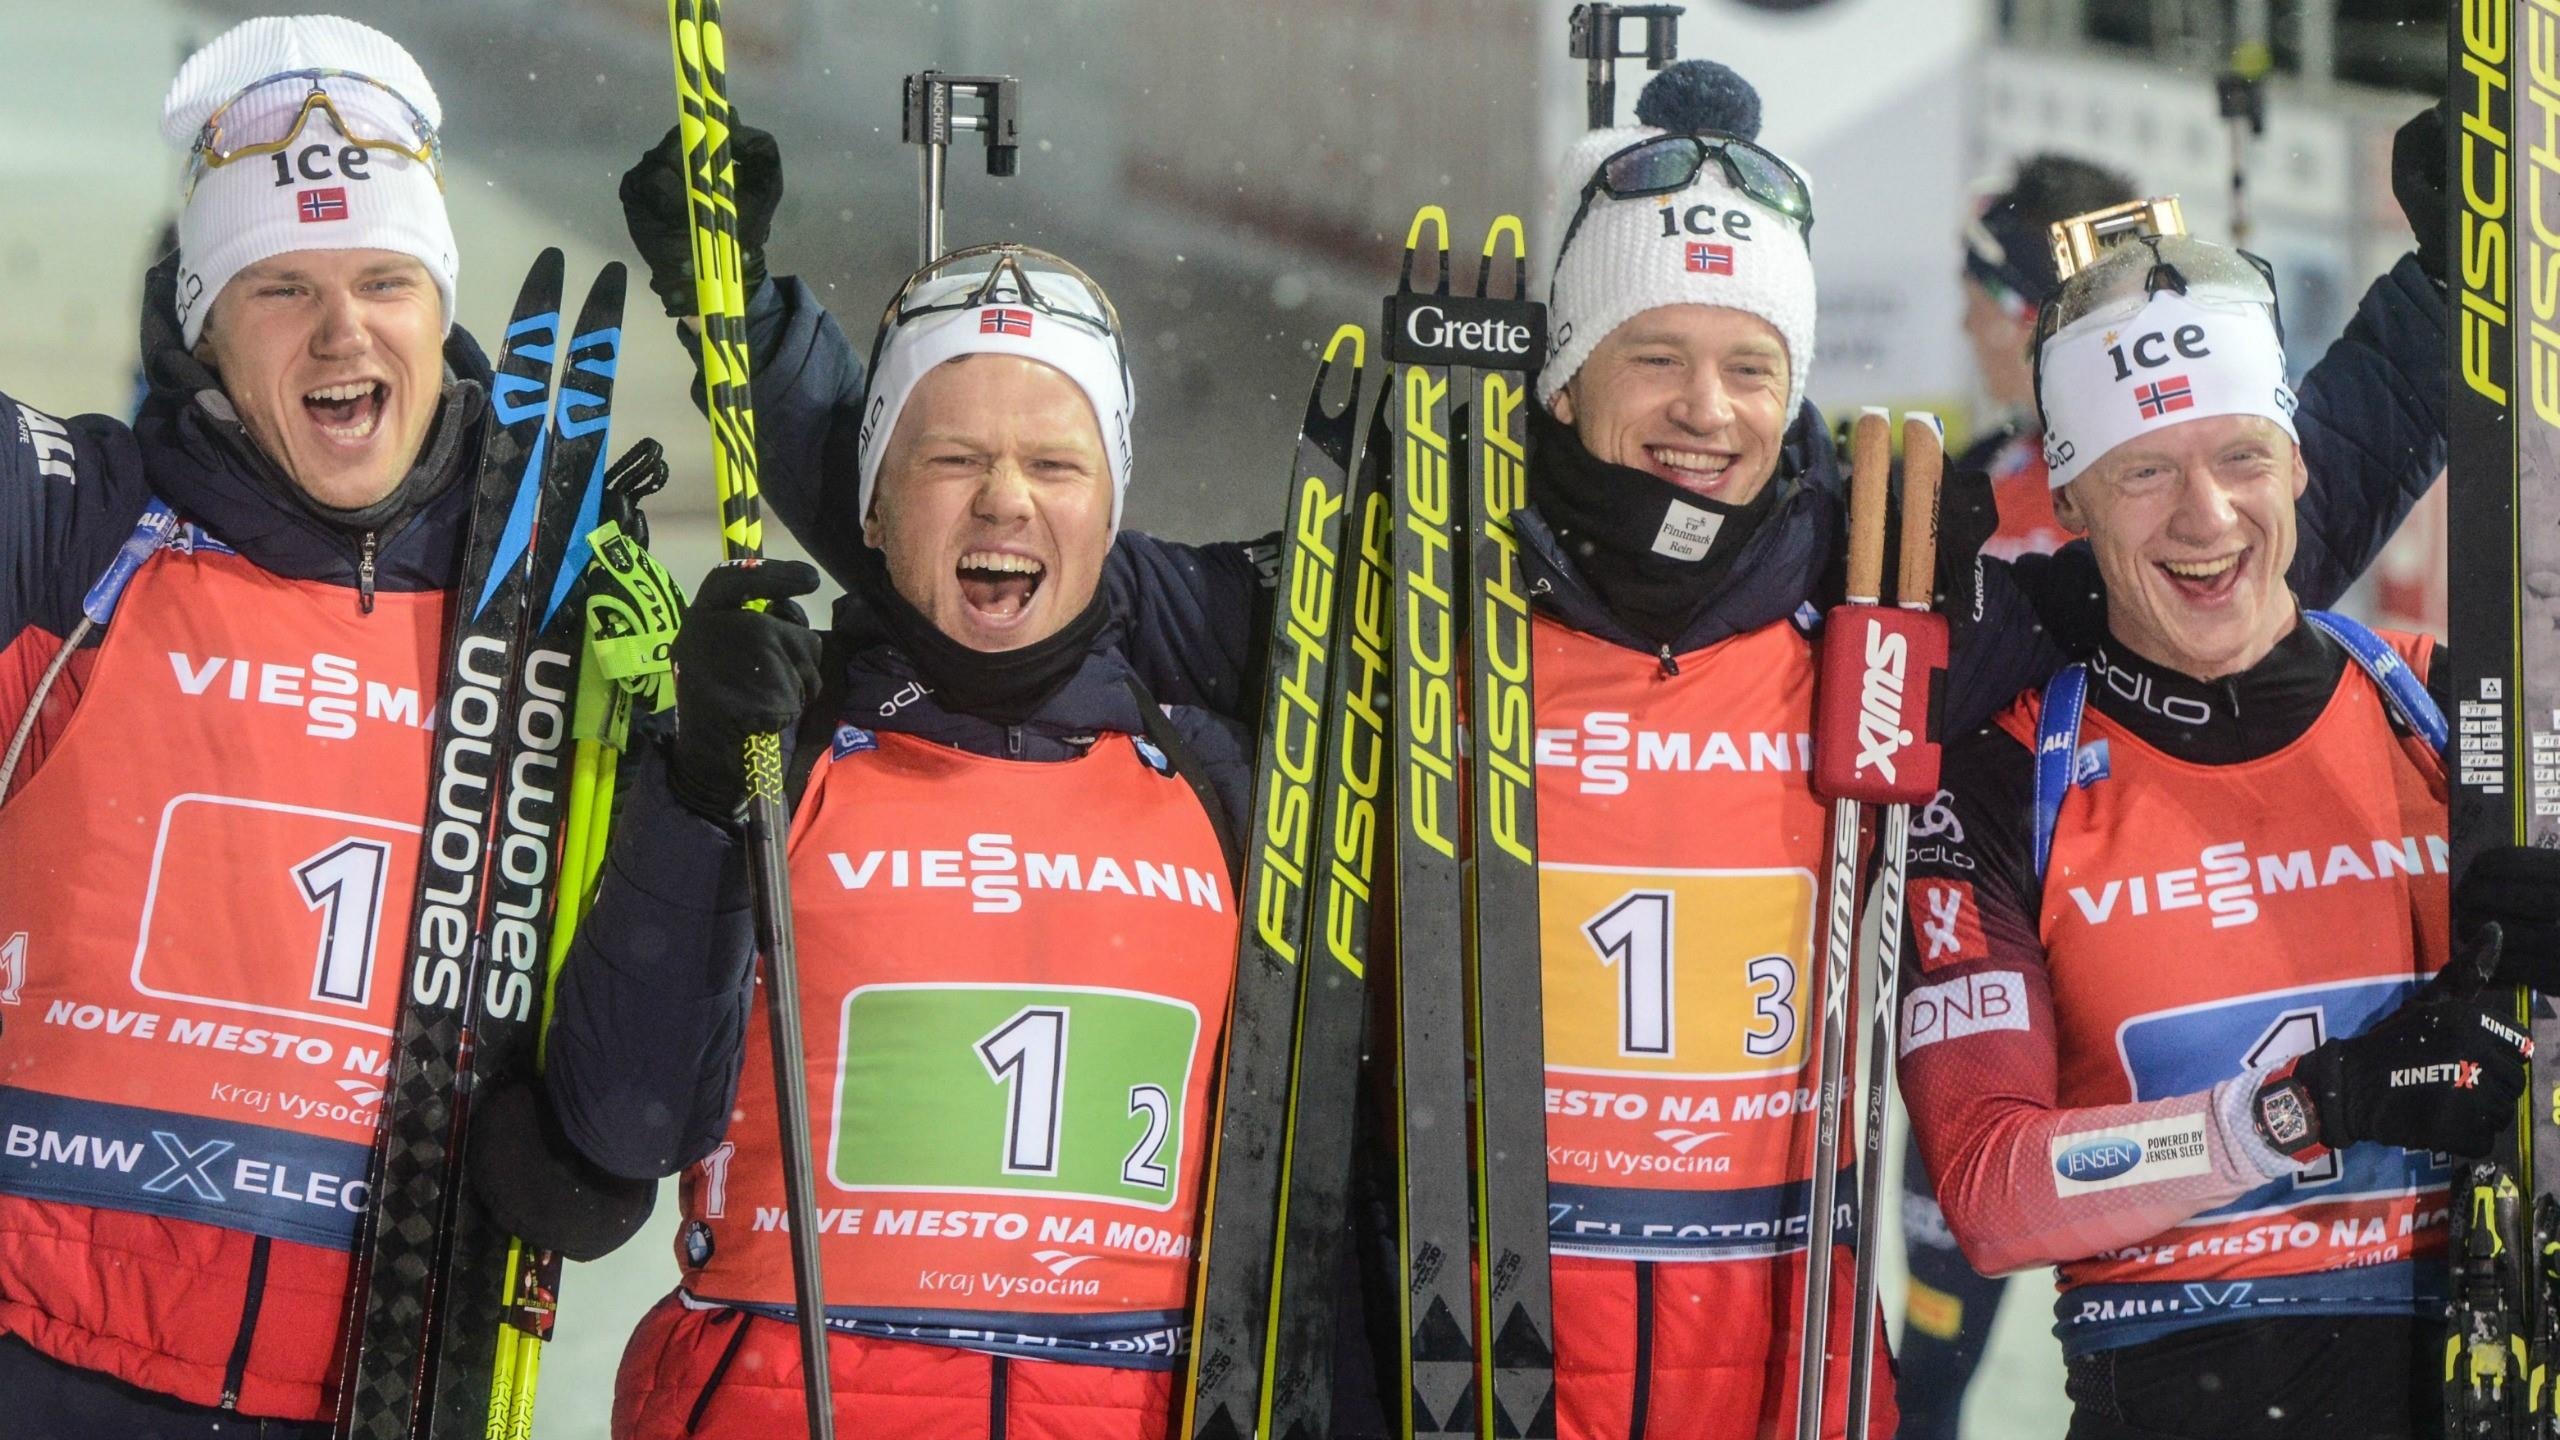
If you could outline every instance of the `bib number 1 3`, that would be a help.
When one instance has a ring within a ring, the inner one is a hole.
[[[1581,926],[1582,934],[1602,965],[1618,970],[1619,1051],[1623,1056],[1675,1057],[1675,915],[1678,896],[1668,890],[1631,890]],[[1799,1024],[1795,1005],[1796,965],[1785,955],[1769,954],[1751,958],[1743,968],[1751,1007],[1741,1035],[1743,1053],[1758,1059],[1787,1054],[1795,1041]]]

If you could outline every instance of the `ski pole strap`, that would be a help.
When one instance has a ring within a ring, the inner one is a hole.
[[[582,668],[573,732],[577,738],[598,740],[619,749],[625,747],[629,721],[636,704],[658,714],[673,705],[671,647],[686,604],[681,588],[655,557],[610,520],[586,536],[594,557],[586,572],[590,590],[585,603],[588,652],[594,663]]]
[[[2036,747],[2034,781],[2034,864],[2039,883],[2045,877],[2063,799],[2073,784],[2078,763],[2079,737],[2087,693],[2088,671],[2083,664],[2068,665],[2048,683],[2042,695]]]
[[[2448,747],[2449,729],[2441,709],[2397,650],[2361,623],[2332,611],[2308,610],[2304,618],[2343,646],[2381,691],[2388,707],[2407,729],[2422,738],[2441,758]]]
[[[2063,800],[2069,790],[2096,777],[2096,766],[2081,766],[2079,737],[2089,681],[2085,665],[2073,664],[2058,673],[2043,691],[2036,746],[2034,785],[2034,865],[2039,882],[2045,877]],[[2442,711],[2398,651],[2362,623],[2331,611],[2304,611],[2306,620],[2341,645],[2381,692],[2387,707],[2400,723],[2442,756],[2448,744],[2448,728]]]

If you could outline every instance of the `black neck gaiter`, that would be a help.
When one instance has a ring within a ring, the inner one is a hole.
[[[1787,482],[1774,476],[1748,504],[1736,506],[1696,495],[1647,472],[1601,460],[1586,450],[1575,431],[1540,406],[1529,406],[1534,459],[1528,475],[1528,496],[1572,563],[1623,625],[1658,644],[1676,645],[1730,573],[1735,559],[1775,506]]]
[[[881,552],[865,547],[859,551],[852,585],[891,644],[909,660],[942,709],[1008,726],[1031,718],[1076,673],[1090,653],[1107,615],[1099,586],[1086,607],[1053,635],[1014,650],[987,652],[966,645],[945,634],[893,587]]]

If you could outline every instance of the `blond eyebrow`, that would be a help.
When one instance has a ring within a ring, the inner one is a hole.
[[[307,270],[270,261],[246,267],[242,273],[260,281],[311,283],[314,276]],[[395,255],[369,263],[357,272],[357,280],[371,279],[394,273],[414,274],[424,269],[423,265],[412,257]]]

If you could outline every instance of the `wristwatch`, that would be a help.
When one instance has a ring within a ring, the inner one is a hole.
[[[2251,1109],[2254,1126],[2260,1137],[2273,1149],[2297,1163],[2309,1163],[2325,1157],[2330,1149],[2321,1142],[2317,1114],[2309,1087],[2294,1075],[2295,1062],[2290,1060],[2269,1075],[2256,1092]]]

